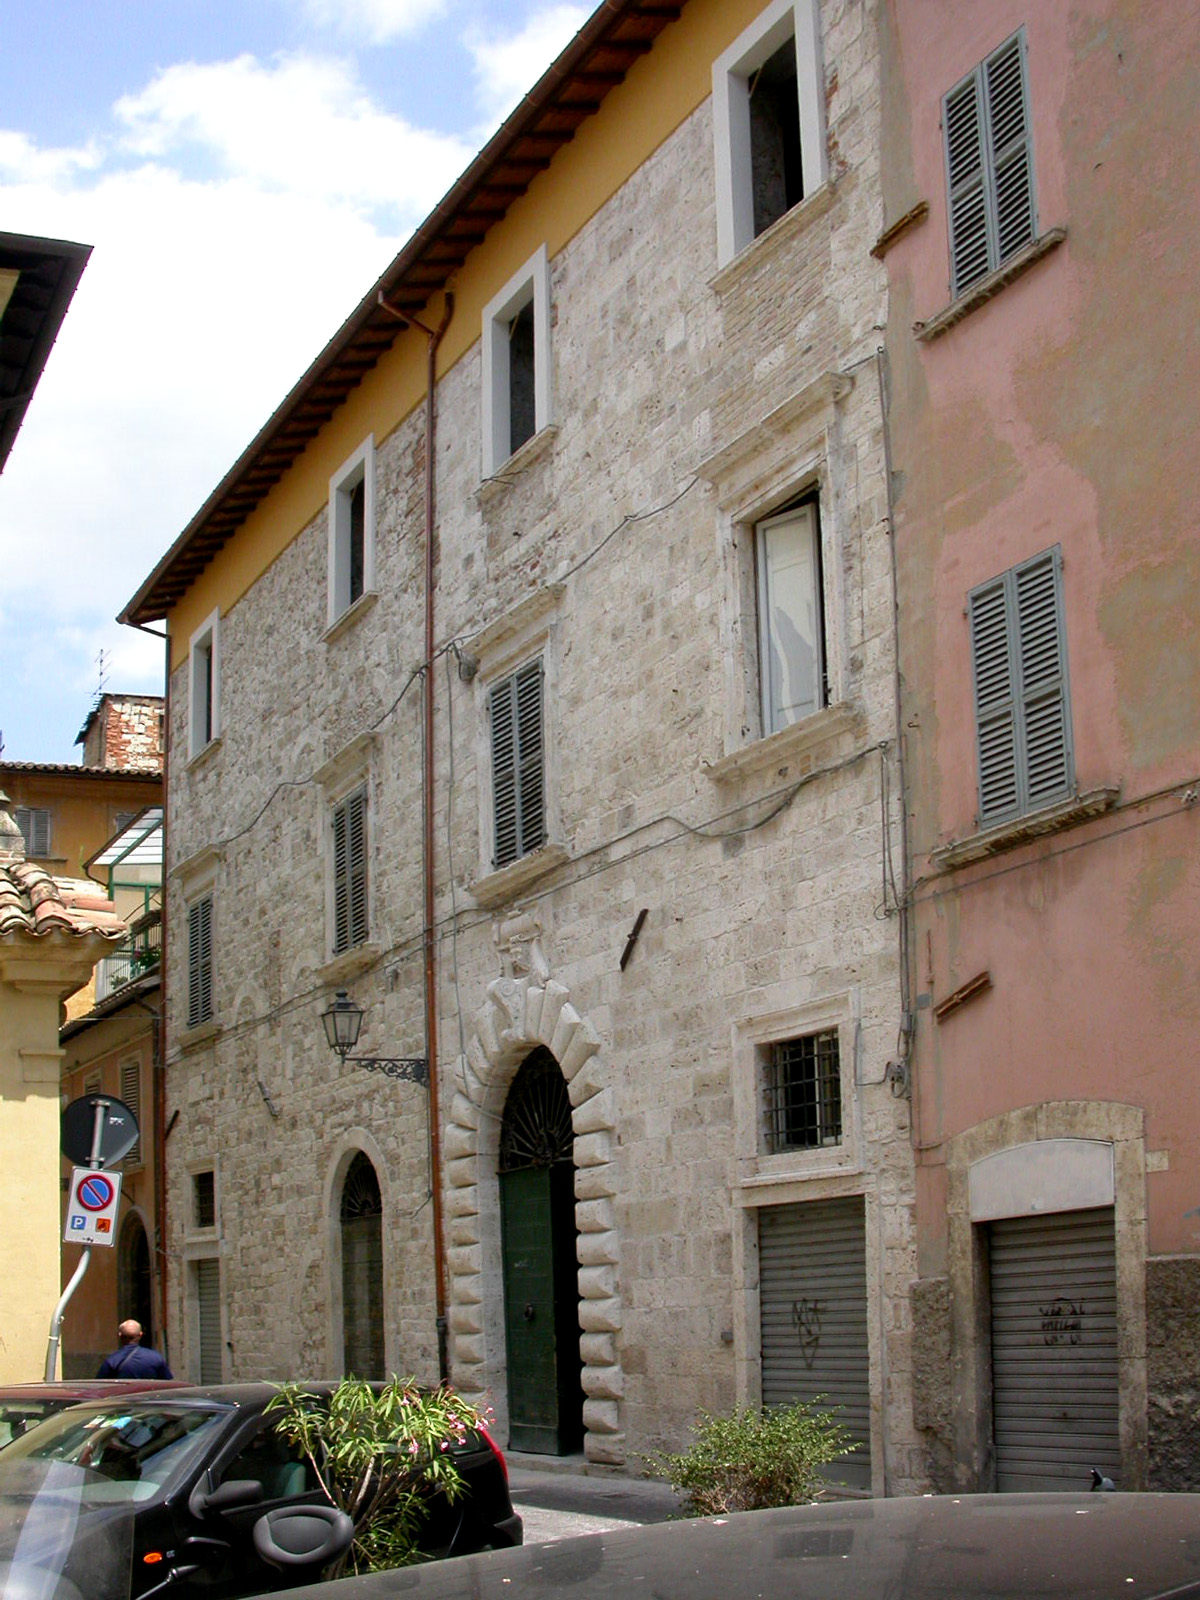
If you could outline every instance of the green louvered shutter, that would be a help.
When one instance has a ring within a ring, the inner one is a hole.
[[[211,1019],[213,1013],[212,996],[212,898],[207,896],[192,903],[188,909],[188,1027],[196,1027]]]
[[[339,954],[365,942],[368,935],[368,902],[366,822],[367,796],[365,788],[358,790],[335,807],[332,816],[334,864],[334,931],[333,954]]]
[[[985,826],[1025,814],[1070,793],[1074,781],[1061,584],[1061,551],[1057,546],[972,591],[969,601],[979,780],[979,821]]]
[[[538,658],[492,688],[489,698],[491,730],[494,813],[494,866],[499,870],[545,843],[545,813],[542,660]]]
[[[956,297],[1006,261],[1036,235],[1036,221],[1026,67],[1026,45],[1023,30],[1008,40],[947,95],[943,106],[951,246],[952,292]]]

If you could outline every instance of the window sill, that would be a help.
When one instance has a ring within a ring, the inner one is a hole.
[[[760,1157],[752,1170],[740,1179],[735,1192],[743,1206],[753,1207],[784,1202],[801,1190],[809,1200],[860,1191],[863,1179],[861,1164],[849,1149],[840,1146],[836,1151],[809,1153],[809,1159],[802,1163],[796,1158],[798,1153],[784,1157]],[[820,1159],[823,1154],[837,1159]]]
[[[913,332],[918,341],[929,342],[943,334],[972,312],[987,302],[1009,284],[1066,240],[1066,228],[1054,228],[1032,240],[999,268],[979,281],[937,315],[925,321],[913,323]]]
[[[325,985],[333,985],[347,981],[377,964],[382,954],[382,947],[376,942],[365,942],[339,954],[317,969],[314,975],[318,982]]]
[[[936,871],[946,871],[996,855],[1047,834],[1066,829],[1111,810],[1119,795],[1119,786],[1106,786],[1071,796],[1037,812],[1012,819],[932,851],[929,856],[930,866]]]
[[[186,770],[190,772],[202,770],[210,761],[214,759],[222,747],[223,738],[220,734],[212,739],[201,749],[189,757],[186,763]]]
[[[477,905],[483,908],[492,908],[510,900],[532,884],[569,861],[570,853],[564,845],[552,842],[542,846],[507,866],[483,877],[468,886],[468,891]]]
[[[189,1050],[199,1047],[222,1033],[222,1024],[214,1018],[193,1027],[183,1029],[175,1036],[175,1042],[182,1050]]]
[[[803,761],[806,770],[810,768],[816,755],[857,729],[860,721],[860,709],[852,702],[842,702],[820,711],[765,738],[757,740],[714,761],[702,763],[702,770],[715,783],[727,783],[745,776],[772,769],[781,777],[790,776],[792,764]]]
[[[508,458],[497,466],[492,474],[484,479],[476,492],[477,501],[481,508],[485,509],[513,485],[514,478],[533,464],[549,447],[558,434],[558,426],[551,422],[536,432]]]
[[[379,599],[379,591],[371,590],[365,592],[326,627],[320,636],[321,642],[328,644],[333,642],[340,637],[373,608]]]
[[[709,280],[709,286],[719,298],[736,289],[744,278],[773,260],[776,255],[787,248],[814,223],[828,212],[837,196],[837,188],[833,180],[828,180],[811,194],[794,206],[754,240],[747,244]]]

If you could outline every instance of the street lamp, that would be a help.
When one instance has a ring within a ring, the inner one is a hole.
[[[343,989],[337,991],[333,1003],[321,1016],[328,1045],[342,1061],[380,1072],[393,1079],[409,1081],[428,1086],[428,1061],[423,1057],[389,1058],[369,1058],[350,1055],[357,1043],[364,1014]]]

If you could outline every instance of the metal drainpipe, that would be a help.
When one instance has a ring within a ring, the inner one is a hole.
[[[161,919],[159,977],[159,1011],[153,1027],[152,1098],[154,1129],[154,1236],[152,1277],[158,1283],[159,1350],[169,1361],[167,1313],[167,1194],[165,1148],[165,1056],[168,950],[167,888],[166,865],[168,857],[168,804],[171,650],[170,633],[157,631],[137,622],[125,624],[164,642],[163,736],[162,740],[163,766]]]
[[[425,334],[427,341],[427,370],[425,416],[425,546],[424,577],[425,625],[423,708],[422,856],[424,900],[424,995],[426,1050],[429,1072],[429,1142],[431,1177],[431,1208],[434,1239],[436,1323],[440,1380],[445,1383],[449,1378],[446,1279],[441,1191],[440,1124],[437,1063],[437,1010],[435,952],[434,813],[434,588],[435,456],[436,432],[436,353],[454,312],[453,294],[445,292],[442,320],[436,330],[390,305],[380,290],[377,303],[399,320]]]

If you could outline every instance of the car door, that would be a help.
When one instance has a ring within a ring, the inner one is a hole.
[[[172,1594],[195,1596],[197,1600],[234,1600],[296,1585],[298,1573],[286,1575],[262,1561],[254,1547],[253,1526],[265,1513],[286,1506],[327,1501],[311,1466],[298,1450],[288,1445],[260,1415],[245,1427],[211,1469],[211,1489],[235,1482],[256,1482],[262,1485],[262,1500],[227,1510],[203,1510],[198,1517],[189,1512],[192,1536],[228,1544],[228,1556],[208,1562]]]

